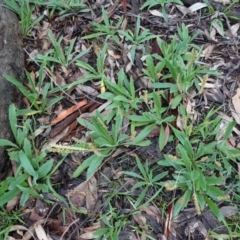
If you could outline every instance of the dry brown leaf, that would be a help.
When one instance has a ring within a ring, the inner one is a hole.
[[[127,18],[125,17],[120,27],[121,30],[125,31],[128,23]]]
[[[192,121],[193,123],[197,118],[197,114],[195,110],[195,100],[190,98],[186,96],[184,98],[184,105],[186,109],[187,114],[189,114]]]
[[[66,110],[64,110],[56,117],[58,118],[53,119],[51,122],[52,125],[57,123],[61,121],[71,114],[87,104],[87,99],[85,99],[83,100],[75,105],[74,105]]]
[[[43,228],[41,224],[41,222],[36,222],[34,225],[35,231],[38,238],[38,239],[45,240],[49,240],[49,239],[46,234],[46,233]]]
[[[160,133],[160,128],[157,124],[156,126],[154,126],[153,130],[149,133],[147,137],[149,138],[158,137]]]
[[[120,0],[115,0],[113,3],[113,5],[110,5],[107,9],[107,11],[106,11],[109,18],[113,15],[120,2]],[[94,20],[97,22],[100,23],[103,21],[103,17],[102,16],[100,17]]]
[[[35,236],[34,235],[33,233],[34,231],[33,227],[31,230],[31,226],[29,229],[23,226],[19,225],[14,225],[10,228],[9,232],[13,232],[15,231],[19,232],[20,231],[25,231],[27,232],[23,235],[22,240],[27,240]]]
[[[216,42],[218,42],[218,40],[216,38],[216,29],[214,28],[213,27],[210,33],[210,40],[212,40]]]
[[[52,138],[44,144],[41,150],[41,152],[42,152],[53,147],[55,145],[68,133],[68,129],[69,129],[68,127],[65,129],[59,134],[53,138]]]
[[[231,217],[235,215],[239,212],[239,210],[238,206],[224,206],[220,208],[220,210],[223,216],[227,218]]]
[[[216,2],[220,3],[224,5],[231,4],[231,0],[214,0],[214,2]]]
[[[49,49],[51,45],[51,42],[47,39],[43,39],[42,42],[42,50],[45,51]]]
[[[126,73],[128,73],[131,69],[133,65],[130,61],[126,66],[125,69]],[[130,55],[129,54],[129,56],[130,56]]]
[[[96,179],[93,175],[88,181],[88,186],[86,194],[86,203],[87,209],[89,212],[93,212],[96,206],[96,205],[98,198],[97,179],[96,181]]]
[[[35,59],[38,54],[39,53],[37,49],[35,49],[30,53],[27,55],[29,56],[31,60],[35,60]],[[31,71],[31,75],[32,77],[32,73]],[[35,74],[34,75],[35,77]]]
[[[124,170],[123,172],[122,167],[117,168],[114,172],[113,179],[115,179],[115,180],[120,178],[124,173]]]
[[[11,226],[11,227],[9,231],[10,232],[21,230],[22,231],[27,231],[29,230],[25,227],[21,225],[15,225]]]
[[[134,214],[133,215],[134,220],[138,223],[140,227],[144,227],[146,224],[146,219],[143,214],[142,214],[139,212],[138,212]]]
[[[203,239],[207,240],[211,240],[208,237],[208,232],[205,227],[201,221],[197,220],[193,219],[195,220],[193,220],[188,224],[186,230],[185,228],[185,232],[186,236],[190,236],[194,235],[196,231],[200,233],[206,238]]]
[[[100,112],[102,112],[106,107],[112,103],[113,102],[110,101],[106,102],[99,107],[95,110],[89,113],[85,113],[81,114],[81,118],[88,119],[92,117],[93,116],[95,116],[96,110]],[[109,114],[109,113],[110,112],[106,113]],[[104,115],[103,112],[102,115]]]
[[[59,71],[57,71],[56,74],[56,81],[57,85],[61,86],[66,84],[66,83],[65,79],[64,79]]]
[[[184,131],[187,125],[187,118],[183,116],[179,115],[177,117],[176,124],[178,128],[182,131]]]
[[[199,2],[197,3],[196,3],[192,5],[188,8],[190,10],[188,11],[192,13],[197,11],[203,8],[207,7],[207,4]]]
[[[63,233],[67,231],[68,227],[69,226],[63,226],[63,221],[64,221],[68,220],[66,218],[63,220],[62,218],[66,217],[66,214],[64,217],[61,215],[57,216],[59,218],[57,219],[48,219],[46,225],[48,229],[52,232],[53,232],[58,235],[62,235]],[[70,211],[65,212],[67,213]],[[68,222],[67,224],[69,224]]]
[[[160,11],[156,10],[150,10],[148,11],[152,14],[151,15],[159,17],[162,17],[163,19],[163,15]]]
[[[110,49],[108,49],[108,54],[115,59],[120,59],[121,57],[121,55],[117,53],[117,52]]]
[[[154,206],[148,206],[146,207],[140,208],[141,210],[145,212],[152,217],[156,219],[159,224],[161,222],[160,213],[158,209]]]
[[[93,239],[97,237],[95,235],[94,237],[94,232],[88,232],[84,233],[79,236],[81,240],[82,239]]]
[[[201,57],[205,57],[203,58],[208,59],[210,56],[212,52],[215,47],[215,44],[209,44],[202,52]]]
[[[189,9],[187,7],[180,5],[176,5],[176,7],[184,16],[190,13]]]
[[[38,28],[39,33],[38,36],[39,39],[43,39],[47,36],[48,32],[47,31],[49,28],[50,23],[45,21],[42,21],[42,24],[40,28],[38,24],[35,28]],[[49,40],[49,47],[51,43],[50,42]],[[50,47],[46,48],[49,49],[49,48]]]
[[[7,203],[6,209],[7,211],[11,211],[19,202],[19,201],[21,194],[20,194],[16,196]]]
[[[231,29],[228,29],[227,33],[226,31],[226,36],[230,37],[230,38],[234,36],[237,36],[237,33],[239,29],[240,25],[240,23],[238,23],[234,24],[234,25],[229,28]]]
[[[100,222],[96,222],[98,223],[95,223],[91,226],[84,228],[83,229],[84,232],[92,232],[99,229],[100,227],[101,229],[101,225]]]
[[[85,85],[80,84],[80,86],[79,84],[76,88],[76,90],[80,93],[84,92],[91,96],[97,96],[99,93],[92,87]]]
[[[219,130],[217,134],[216,135],[216,141],[220,141],[223,137],[229,124],[229,122],[225,120],[222,119],[219,126]]]
[[[82,206],[85,202],[88,186],[88,181],[84,181],[75,188],[73,190],[69,190],[66,196],[69,197],[73,205],[79,208],[82,207]]]
[[[7,240],[19,240],[13,237],[9,236],[8,236]]]

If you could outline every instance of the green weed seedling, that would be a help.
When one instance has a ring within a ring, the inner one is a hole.
[[[0,208],[0,240],[4,240],[8,239],[8,235],[10,230],[12,226],[18,223],[18,224],[20,223],[24,224],[24,223],[21,219],[22,215],[24,215],[24,213],[20,213],[19,211],[10,212],[3,208]]]
[[[27,36],[29,32],[33,27],[35,25],[42,20],[44,16],[43,15],[34,20],[32,17],[34,7],[32,1],[28,0],[23,0],[19,1],[15,0],[4,0],[4,3],[6,4],[2,4],[2,6],[9,9],[17,14],[20,19],[20,25],[24,36]],[[32,3],[32,7],[31,5]]]
[[[77,16],[77,14],[91,11],[87,7],[83,0],[47,0],[49,1],[41,0],[31,0],[31,1],[40,6],[44,6],[50,9],[49,17],[53,16],[54,13],[58,12],[59,16],[62,18],[67,17],[73,15]]]
[[[96,239],[105,239],[114,240],[119,239],[120,232],[128,225],[130,224],[130,221],[128,219],[129,216],[125,214],[121,214],[117,209],[114,209],[109,203],[109,210],[107,214],[104,214],[101,216],[102,224],[104,224],[104,227],[94,232],[94,236],[96,236]]]
[[[234,10],[234,5],[240,2],[238,1],[240,0],[233,0],[228,6],[224,7],[224,13],[226,16],[227,17],[231,19],[233,19],[239,21],[240,19],[240,18],[235,15],[237,14],[232,11],[232,7]]]
[[[225,220],[217,206],[216,202],[230,199],[228,194],[226,194],[227,188],[225,185],[227,178],[231,176],[231,169],[226,170],[224,162],[235,159],[231,149],[226,144],[226,140],[232,132],[233,124],[230,124],[221,143],[214,141],[207,143],[202,142],[199,138],[192,141],[182,132],[172,127],[172,129],[176,137],[180,141],[176,149],[178,157],[171,155],[165,155],[164,159],[158,162],[159,165],[167,167],[172,167],[176,170],[173,176],[175,180],[173,181],[166,182],[165,186],[167,190],[181,189],[184,193],[178,200],[175,205],[174,213],[175,217],[179,212],[185,208],[192,198],[198,215],[207,205],[218,218],[220,220]],[[218,147],[220,143],[221,147]]]
[[[136,141],[132,141],[128,135],[120,133],[123,126],[123,120],[121,116],[117,115],[113,121],[111,131],[108,131],[105,123],[103,118],[100,113],[96,112],[96,117],[92,117],[92,123],[86,121],[80,118],[78,120],[80,124],[86,127],[90,130],[91,136],[95,144],[95,148],[99,148],[101,152],[95,152],[95,155],[90,156],[87,160],[85,160],[83,164],[75,171],[74,176],[79,175],[85,168],[89,167],[87,173],[87,177],[89,177],[96,171],[98,167],[106,156],[112,152],[116,147],[125,145],[127,146],[131,145],[144,146],[151,144],[148,140],[145,140],[145,138],[150,131],[143,130],[136,138],[138,139]]]
[[[52,92],[50,91],[51,87],[50,83],[43,84],[43,80],[45,76],[44,71],[44,65],[42,64],[39,71],[38,83],[35,83],[35,82],[27,71],[26,74],[28,82],[28,87],[25,87],[20,81],[16,79],[11,76],[5,75],[3,75],[5,79],[15,85],[20,92],[28,99],[31,105],[31,109],[29,111],[28,109],[18,110],[18,115],[32,115],[40,113],[45,113],[47,109],[57,102],[62,99],[62,96],[58,96],[54,98],[50,101],[48,103],[48,97]],[[59,88],[58,91],[60,91]]]
[[[66,67],[67,67],[73,63],[74,63],[90,50],[90,48],[87,49],[78,54],[74,54],[76,56],[71,56],[73,55],[74,46],[76,39],[77,38],[72,39],[69,46],[63,51],[61,44],[62,40],[63,40],[63,36],[61,36],[57,41],[53,34],[49,29],[48,31],[48,35],[54,48],[47,51],[44,55],[40,54],[39,53],[36,57],[36,61],[39,62],[43,62],[50,66],[51,68],[51,63],[55,63],[60,64]]]
[[[137,166],[141,173],[137,173],[132,171],[124,171],[124,175],[125,174],[134,178],[135,179],[137,179],[137,183],[132,187],[132,190],[135,190],[139,188],[143,189],[141,193],[134,204],[134,208],[137,209],[142,202],[146,195],[149,188],[153,188],[155,191],[153,192],[156,192],[163,187],[163,182],[159,181],[164,178],[168,173],[167,171],[161,173],[155,176],[153,176],[153,170],[150,169],[148,160],[147,162],[146,160],[144,165],[143,165],[138,157],[136,157]]]
[[[135,131],[135,128],[138,127],[143,126],[147,126],[141,132],[141,133],[147,130],[147,131],[151,132],[156,125],[160,126],[159,142],[159,146],[160,150],[162,150],[168,141],[165,132],[165,127],[173,121],[174,121],[175,117],[173,116],[168,116],[166,115],[167,111],[167,107],[162,107],[161,98],[161,97],[158,92],[154,92],[149,96],[153,99],[150,100],[153,102],[153,107],[149,107],[149,111],[145,112],[144,112],[140,115],[135,115],[133,114],[126,117],[130,120],[131,120],[131,129],[132,135]],[[138,137],[137,137],[133,139],[133,143],[137,141]]]
[[[219,132],[219,125],[221,121],[221,120],[220,116],[215,117],[215,116],[220,109],[222,107],[220,107],[216,109],[210,109],[206,115],[203,119],[192,131],[192,135],[197,136],[199,137],[200,136],[203,141],[209,141],[209,140],[213,141],[218,134]]]
[[[77,177],[87,168],[87,180],[94,174],[105,158],[109,156],[117,147],[122,146],[136,145],[137,146],[146,146],[150,145],[150,141],[145,139],[146,137],[152,129],[152,126],[146,126],[135,138],[132,142],[131,137],[126,134],[121,133],[121,128],[123,128],[123,120],[121,116],[117,115],[113,120],[111,126],[111,130],[109,130],[103,117],[97,110],[96,115],[92,117],[91,122],[81,118],[78,118],[78,122],[83,126],[86,127],[93,141],[92,143],[84,143],[80,142],[69,146],[56,145],[50,150],[69,154],[70,152],[86,151],[91,153],[89,157],[77,168],[73,174],[73,177]]]
[[[111,115],[114,116],[119,112],[123,115],[128,114],[132,109],[137,110],[138,110],[139,106],[143,100],[136,96],[136,93],[134,83],[132,78],[130,78],[130,82],[127,78],[125,73],[123,69],[121,69],[118,74],[117,84],[112,82],[106,78],[104,79],[104,83],[107,88],[107,91],[99,95],[98,97],[112,102],[111,103],[106,109],[111,109],[112,111]],[[111,116],[109,116],[108,121],[110,121],[111,120]]]
[[[99,112],[96,112],[96,116],[92,117],[92,122],[88,121],[81,118],[78,119],[78,122],[83,126],[87,128],[94,143],[82,143],[82,142],[68,146],[60,146],[56,145],[53,150],[58,149],[63,152],[69,153],[79,151],[87,151],[93,153],[74,171],[73,177],[77,177],[87,168],[87,178],[91,177],[100,165],[105,158],[118,146],[124,144],[129,137],[127,135],[118,133],[120,128],[121,130],[122,124],[122,118],[116,118],[116,122],[112,124],[112,130],[109,132],[103,118]]]
[[[105,44],[102,49],[97,58],[97,62],[96,64],[97,70],[95,70],[92,66],[85,62],[80,60],[76,60],[76,65],[88,71],[88,73],[84,74],[83,80],[81,81],[98,80],[102,80],[106,78],[105,73],[104,75],[105,70],[104,65],[105,59],[106,57],[107,45]]]
[[[33,196],[41,198],[41,192],[49,192],[49,188],[44,179],[49,175],[51,170],[53,166],[53,159],[48,159],[45,152],[39,153],[35,148],[33,139],[29,137],[34,135],[33,130],[31,126],[31,120],[27,119],[24,123],[22,127],[18,127],[17,122],[17,111],[14,105],[10,105],[9,112],[9,119],[12,132],[16,143],[6,140],[0,138],[0,146],[7,147],[8,153],[11,160],[17,162],[18,166],[16,174],[16,177],[9,177],[0,183],[0,206],[2,206],[16,196],[21,194],[20,205],[23,206],[29,197]],[[32,180],[31,186],[29,183],[29,176]]]
[[[70,15],[76,15],[80,13],[88,12],[91,10],[89,10],[84,2],[84,0],[48,0],[50,1],[45,2],[45,3],[48,8],[52,8],[52,13],[56,11],[54,10],[58,10],[61,17],[66,17]]]
[[[127,31],[119,30],[118,29],[118,34],[124,37],[126,41],[129,41],[131,45],[130,52],[130,60],[133,64],[134,63],[136,48],[141,49],[145,54],[145,50],[146,48],[144,44],[144,43],[149,40],[158,37],[149,31],[149,29],[144,29],[143,31],[141,30],[140,21],[140,17],[139,14],[136,21],[135,30],[133,33],[130,29],[127,29]]]
[[[158,61],[157,64],[154,62],[154,55],[147,55],[146,60],[146,68],[142,69],[142,70],[146,77],[152,81],[153,82],[159,82],[161,77],[163,76],[162,73],[163,70],[165,66],[165,62],[163,61]]]
[[[188,29],[183,23],[182,28],[178,27],[178,33],[179,37],[174,36],[174,37],[170,44],[167,43],[161,39],[157,37],[157,42],[162,53],[162,56],[155,54],[152,55],[152,57],[147,58],[147,69],[145,73],[148,78],[153,81],[152,86],[153,88],[164,89],[169,89],[171,93],[176,92],[183,94],[187,94],[189,89],[193,86],[199,89],[199,81],[202,75],[206,74],[213,75],[219,75],[218,71],[208,70],[206,67],[200,66],[199,67],[197,63],[200,57],[202,50],[198,47],[190,43],[197,35],[190,37]],[[154,71],[153,67],[154,61],[151,59],[154,58],[159,61],[156,66],[157,67]],[[168,72],[163,77],[162,70],[164,69]],[[169,83],[168,79],[172,79]]]
[[[122,23],[123,19],[123,17],[121,17],[118,21],[114,27],[112,20],[111,22],[109,19],[109,17],[108,17],[106,12],[102,6],[102,10],[103,22],[102,24],[95,22],[92,23],[93,29],[93,33],[85,36],[81,39],[89,39],[96,38],[100,37],[100,36],[105,38],[105,42],[106,42],[110,39],[114,40],[118,45],[119,43],[119,37],[117,36],[117,32]]]
[[[180,0],[147,0],[141,7],[140,9],[142,10],[143,9],[147,7],[149,8],[147,9],[149,9],[157,5],[160,5],[161,7],[162,12],[164,20],[167,22],[168,21],[168,17],[166,12],[165,9],[165,4],[174,3],[176,3],[180,5],[184,5],[183,4]]]

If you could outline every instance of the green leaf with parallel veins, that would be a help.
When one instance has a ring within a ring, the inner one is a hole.
[[[182,94],[180,94],[176,96],[172,99],[171,98],[170,105],[171,109],[173,109],[177,108],[177,107],[182,100],[182,96],[183,98]]]
[[[151,124],[147,126],[142,130],[141,131],[135,138],[133,142],[133,144],[135,144],[143,140],[144,140],[144,138],[148,136],[148,134],[152,131],[156,124],[154,123],[152,124]]]
[[[87,179],[88,179],[93,176],[95,172],[96,172],[98,168],[101,164],[104,159],[106,158],[110,151],[111,150],[108,149],[101,151],[101,155],[99,156],[95,154],[94,153],[94,157],[90,163],[87,171]]]
[[[21,165],[27,173],[34,177],[37,177],[38,175],[38,174],[34,169],[28,158],[25,153],[21,150],[19,153],[19,158]]]
[[[188,190],[186,190],[184,194],[183,194],[181,198],[179,198],[174,207],[173,217],[177,216],[180,211],[186,207],[191,197],[192,193],[192,191]]]
[[[43,177],[47,176],[47,175],[51,170],[53,166],[54,161],[52,160],[54,159],[49,159],[51,160],[47,160],[45,163],[41,165],[37,172],[38,172],[39,176],[39,178],[43,178]]]
[[[224,219],[224,218],[219,208],[218,207],[210,198],[206,197],[205,196],[205,200],[212,212],[218,219],[219,221],[223,221]]]
[[[8,140],[2,139],[0,139],[0,146],[3,147],[11,147],[18,148],[18,146],[17,145],[13,143]]]
[[[21,184],[25,182],[24,181],[28,178],[29,175],[26,173],[24,174],[19,175],[17,178],[13,178],[15,179],[11,181],[8,188],[9,190],[13,190],[17,188],[17,185],[23,185]]]
[[[21,192],[19,189],[13,189],[13,190],[6,192],[1,196],[0,197],[0,206],[2,206],[7,203],[11,200]]]

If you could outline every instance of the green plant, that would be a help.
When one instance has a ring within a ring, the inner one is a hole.
[[[167,138],[169,137],[166,133],[167,129],[169,128],[168,124],[172,123],[175,119],[175,117],[173,116],[168,116],[167,113],[167,108],[162,106],[161,95],[162,94],[158,92],[154,92],[148,96],[149,106],[148,111],[143,112],[139,115],[132,114],[126,117],[131,120],[131,130],[132,134],[134,134],[136,127],[146,126],[146,125],[152,130],[155,126],[159,125],[160,127],[159,142],[159,147],[161,151],[167,143],[169,139]],[[133,140],[136,141],[136,138]]]
[[[213,14],[215,11],[214,7],[212,6],[208,0],[206,0],[202,1],[206,4],[208,9],[207,10],[208,13]]]
[[[47,51],[44,55],[40,54],[39,53],[36,57],[36,61],[40,62],[44,62],[47,66],[50,63],[57,63],[63,65],[67,67],[78,60],[79,59],[91,49],[89,48],[77,54],[73,53],[74,46],[76,39],[77,38],[72,39],[69,46],[63,51],[61,44],[62,44],[63,36],[61,36],[57,41],[55,38],[53,34],[49,29],[48,31],[48,35],[54,48]]]
[[[130,223],[129,219],[128,221],[129,216],[128,215],[124,215],[122,214],[111,206],[111,204],[109,204],[109,211],[101,216],[101,220],[104,227],[94,232],[94,236],[96,236],[98,240],[99,239],[104,239],[117,240],[122,229]]]
[[[105,77],[103,81],[107,89],[108,90],[104,92],[97,97],[110,101],[111,101],[111,104],[106,107],[106,111],[107,110],[111,109],[112,110],[110,115],[106,116],[108,122],[110,122],[111,118],[117,114],[117,112],[119,112],[123,115],[128,114],[132,109],[137,110],[138,110],[139,106],[143,101],[142,99],[136,96],[136,93],[134,83],[132,78],[130,78],[130,82],[127,78],[125,73],[123,69],[121,69],[118,74],[118,78],[116,83],[111,82],[111,81],[106,78]]]
[[[49,1],[41,0],[31,0],[31,1],[40,6],[46,6],[50,11],[49,16],[51,16],[55,13],[56,13],[57,11],[61,18],[63,18],[71,15],[75,15],[75,16],[80,13],[88,12],[91,10],[89,10],[84,2],[84,0],[47,0]]]
[[[233,11],[235,4],[239,3],[238,2],[238,0],[234,0],[226,7],[224,7],[224,15],[229,18],[232,19],[239,21],[240,19],[240,17],[235,15],[237,14],[236,13],[238,12]]]
[[[152,6],[161,5],[161,8],[164,20],[167,22],[168,20],[167,14],[165,10],[165,4],[172,3],[176,3],[180,5],[184,5],[183,4],[180,0],[148,0],[141,6],[140,10],[141,8],[141,10],[147,7],[149,8],[147,9],[154,7]]]
[[[234,125],[230,124],[222,140],[218,143],[214,141],[207,143],[202,142],[199,138],[192,141],[182,132],[172,127],[172,129],[176,137],[180,142],[176,148],[177,156],[169,155],[165,155],[164,159],[158,162],[159,165],[167,167],[172,167],[176,170],[173,176],[174,180],[165,183],[166,189],[170,191],[179,188],[183,191],[183,195],[178,200],[175,205],[174,213],[175,217],[181,210],[185,208],[191,199],[195,205],[197,214],[200,214],[201,212],[207,205],[218,218],[220,220],[224,220],[222,215],[215,202],[220,201],[229,200],[229,195],[225,193],[227,189],[225,185],[227,178],[231,176],[231,169],[226,168],[225,162],[234,159],[234,155],[231,149],[227,146],[226,141],[232,131]],[[229,162],[227,166],[230,166]],[[222,161],[224,165],[221,164]]]
[[[102,24],[95,22],[92,23],[93,29],[93,33],[90,34],[83,37],[82,39],[88,39],[97,38],[101,36],[102,37],[104,36],[105,38],[105,42],[107,42],[110,38],[114,40],[115,42],[119,44],[119,39],[117,35],[117,31],[121,25],[123,20],[123,17],[121,17],[118,21],[114,27],[112,20],[111,22],[109,19],[109,17],[108,17],[106,12],[102,6],[102,8],[103,24]]]
[[[19,1],[15,0],[4,0],[5,4],[2,4],[2,6],[7,8],[14,12],[19,16],[20,20],[20,25],[24,36],[27,36],[29,32],[33,27],[35,25],[42,20],[44,16],[43,15],[35,19],[32,19],[32,17],[34,6],[31,6],[32,2],[33,1],[27,0],[23,0]]]
[[[171,93],[177,91],[181,93],[186,94],[191,87],[194,86],[199,90],[199,80],[203,74],[219,75],[218,71],[209,70],[205,67],[199,65],[195,63],[199,60],[201,53],[201,49],[196,46],[191,44],[191,42],[196,36],[189,36],[188,28],[183,24],[181,28],[178,27],[178,32],[179,38],[174,37],[170,44],[168,44],[164,41],[157,37],[157,42],[162,54],[162,56],[155,54],[152,55],[152,57],[159,61],[156,67],[157,67],[155,71],[153,69],[153,62],[150,57],[147,64],[148,70],[144,73],[155,82],[152,85],[153,88],[164,89],[169,88]],[[163,75],[161,70],[165,70],[167,73]]]
[[[147,41],[151,39],[156,38],[156,35],[152,34],[149,30],[150,29],[143,29],[145,30],[141,31],[140,21],[140,17],[138,14],[135,27],[135,31],[133,32],[129,29],[126,30],[128,31],[118,30],[119,35],[124,37],[126,41],[128,41],[132,44],[130,48],[130,60],[133,64],[134,63],[135,53],[137,49],[141,49],[145,54],[145,48],[146,48],[144,44]]]
[[[48,95],[50,95],[51,94],[50,83],[43,84],[44,74],[44,65],[42,64],[39,71],[38,83],[35,83],[35,82],[31,75],[27,72],[26,73],[27,78],[28,82],[28,86],[26,87],[18,80],[12,77],[13,76],[3,75],[5,79],[15,85],[20,92],[28,99],[31,105],[31,109],[30,110],[26,109],[18,111],[18,114],[25,115],[32,115],[45,112],[47,108],[49,108],[54,104],[63,98],[61,97],[63,96],[58,96],[53,98],[52,100],[48,102]],[[32,108],[33,106],[35,109],[34,111]],[[59,87],[57,91],[60,91]]]
[[[101,80],[102,84],[103,83],[103,79],[107,78],[106,77],[104,73],[105,71],[104,64],[106,56],[107,47],[106,43],[97,57],[96,66],[97,70],[95,70],[92,66],[85,62],[80,60],[76,60],[76,65],[88,71],[88,72],[84,74],[83,81],[96,80]]]
[[[8,235],[9,232],[12,226],[18,223],[18,224],[20,223],[24,224],[24,223],[21,218],[24,213],[22,213],[19,211],[15,211],[11,212],[6,210],[7,209],[1,208],[0,209],[0,240],[4,240],[7,239]]]
[[[134,208],[138,208],[144,198],[145,198],[149,188],[153,188],[155,193],[158,189],[163,187],[163,182],[159,181],[164,178],[168,173],[167,171],[161,173],[154,176],[154,174],[153,170],[151,170],[149,166],[149,162],[146,160],[144,166],[138,157],[136,157],[136,160],[137,166],[141,173],[137,173],[133,171],[124,171],[124,175],[125,174],[132,177],[137,180],[136,184],[132,186],[132,190],[140,189],[142,190],[136,201],[135,203],[134,201]]]
[[[216,18],[211,21],[210,29],[210,33],[214,27],[218,32],[220,35],[224,37],[225,33],[224,31],[223,20],[221,20],[220,18]]]
[[[55,145],[52,147],[51,151],[54,151],[62,153],[69,153],[81,151],[87,151],[91,153],[89,157],[74,171],[73,177],[77,177],[87,168],[87,178],[89,178],[93,175],[104,159],[110,155],[117,147],[126,145],[127,146],[131,145],[142,146],[146,146],[150,144],[150,140],[145,140],[145,138],[149,133],[152,129],[151,125],[144,128],[132,141],[130,137],[126,134],[121,133],[121,128],[123,128],[123,118],[118,114],[112,122],[111,131],[108,131],[107,126],[102,115],[96,110],[96,115],[92,118],[92,122],[86,120],[78,117],[78,122],[88,130],[90,135],[93,142],[91,143],[82,142],[78,142],[69,146]]]
[[[214,141],[219,132],[219,127],[221,120],[220,116],[215,117],[217,113],[221,107],[220,107],[216,109],[210,109],[204,118],[199,122],[197,126],[193,129],[191,134],[195,136],[199,136],[199,134],[202,140],[203,138],[203,141],[209,141],[210,136],[212,139],[210,140]]]
[[[14,105],[10,105],[9,112],[9,119],[12,132],[16,142],[16,144],[8,140],[0,139],[0,146],[8,147],[8,153],[11,160],[17,162],[18,167],[15,177],[9,177],[0,183],[0,206],[2,206],[16,196],[21,194],[20,205],[23,206],[29,197],[33,196],[41,198],[41,192],[48,192],[49,190],[48,185],[41,181],[49,175],[51,170],[53,166],[53,159],[48,159],[46,152],[39,153],[35,148],[33,138],[29,137],[34,135],[30,119],[27,119],[24,123],[22,127],[18,127],[17,120],[17,113],[16,109]]]

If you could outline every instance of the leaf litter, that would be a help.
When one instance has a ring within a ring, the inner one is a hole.
[[[52,177],[57,194],[45,194],[43,201],[33,197],[26,202],[23,212],[27,212],[24,217],[25,223],[12,226],[9,232],[13,233],[11,239],[31,239],[33,235],[39,239],[93,239],[100,233],[112,228],[113,239],[212,239],[208,232],[220,228],[213,233],[227,235],[227,230],[208,209],[197,216],[193,200],[189,200],[188,207],[173,217],[174,198],[182,195],[177,191],[172,192],[152,186],[144,187],[142,178],[138,177],[140,173],[146,178],[143,165],[137,164],[140,169],[136,169],[136,156],[144,163],[148,159],[150,167],[154,169],[155,176],[165,169],[156,167],[156,162],[163,158],[163,154],[179,155],[175,149],[178,144],[171,139],[172,129],[169,124],[153,127],[146,136],[152,145],[132,147],[130,144],[106,153],[106,159],[100,164],[92,158],[98,166],[89,179],[85,170],[77,179],[72,177],[77,168],[85,163],[90,155],[99,155],[99,149],[96,149],[90,133],[78,123],[77,119],[89,120],[91,116],[95,116],[97,110],[106,116],[112,114],[109,107],[117,97],[108,96],[107,100],[98,97],[120,81],[116,77],[120,70],[124,68],[128,77],[132,79],[136,88],[135,93],[144,98],[139,115],[150,109],[151,83],[142,70],[148,63],[145,56],[151,52],[156,55],[154,65],[158,64],[162,53],[156,40],[149,39],[143,43],[136,39],[130,44],[131,36],[118,34],[119,42],[108,40],[106,53],[102,53],[105,35],[96,33],[96,38],[84,39],[84,35],[94,34],[92,23],[106,23],[100,5],[105,10],[109,19],[114,23],[124,16],[120,29],[126,32],[130,29],[134,35],[149,28],[150,32],[158,35],[169,43],[177,33],[177,26],[185,23],[192,35],[199,32],[193,43],[204,49],[198,64],[222,72],[222,76],[211,78],[206,76],[199,85],[201,94],[197,94],[193,87],[179,100],[183,102],[184,110],[177,109],[178,101],[170,91],[162,98],[165,104],[170,103],[172,115],[177,118],[170,123],[183,132],[191,132],[190,126],[197,126],[197,122],[206,115],[210,107],[221,107],[222,114],[218,110],[217,115],[224,120],[224,115],[228,117],[229,122],[235,120],[237,124],[231,141],[238,142],[233,147],[239,146],[240,103],[239,78],[239,57],[237,53],[239,46],[239,24],[222,14],[221,19],[224,24],[224,33],[217,22],[209,28],[212,20],[210,16],[202,16],[201,11],[208,6],[198,1],[184,1],[185,7],[174,4],[165,5],[169,22],[164,22],[164,14],[158,9],[140,9],[139,1],[125,1],[97,1],[89,4],[90,12],[62,17],[57,14],[51,16],[47,8],[35,8],[35,15],[40,16],[44,11],[45,17],[31,31],[24,41],[24,48],[26,52],[26,68],[36,80],[40,74],[40,65],[46,55],[48,61],[53,63],[52,68],[45,67],[43,81],[52,83],[53,89],[48,97],[48,102],[60,95],[61,99],[47,109],[50,119],[41,113],[36,120],[50,126],[45,130],[41,130],[37,136],[42,143],[41,152],[58,145],[69,149],[69,153]],[[140,123],[132,133],[128,119],[121,127],[124,134],[129,134],[133,140],[142,130]],[[219,206],[224,217],[231,218],[239,211],[228,203]],[[70,146],[76,139],[79,141],[78,152],[72,152]],[[8,205],[9,211],[18,205],[19,198],[17,197]],[[141,25],[139,29],[136,28],[136,12],[141,15]],[[113,125],[110,120],[107,127],[99,120],[99,127],[111,129]],[[102,80],[103,68],[110,83]],[[59,154],[52,151],[54,160],[59,162]],[[124,172],[132,170],[132,177],[125,177]],[[81,63],[72,61],[78,54],[82,55],[78,59]],[[185,111],[189,118],[184,118],[180,111]],[[163,70],[157,77],[168,74]],[[88,145],[88,149],[81,145],[82,141]],[[224,137],[224,132],[219,135],[219,140]],[[102,62],[96,61],[103,54]],[[163,82],[170,85],[172,79]],[[123,109],[127,102],[123,97]],[[67,53],[73,42],[72,51]],[[172,180],[171,174],[165,178]],[[147,204],[140,205],[143,199]],[[44,89],[35,89],[43,93]],[[60,201],[59,195],[66,201]],[[122,110],[118,108],[120,116]],[[220,60],[221,64],[215,65]],[[135,47],[134,41],[138,41]]]

